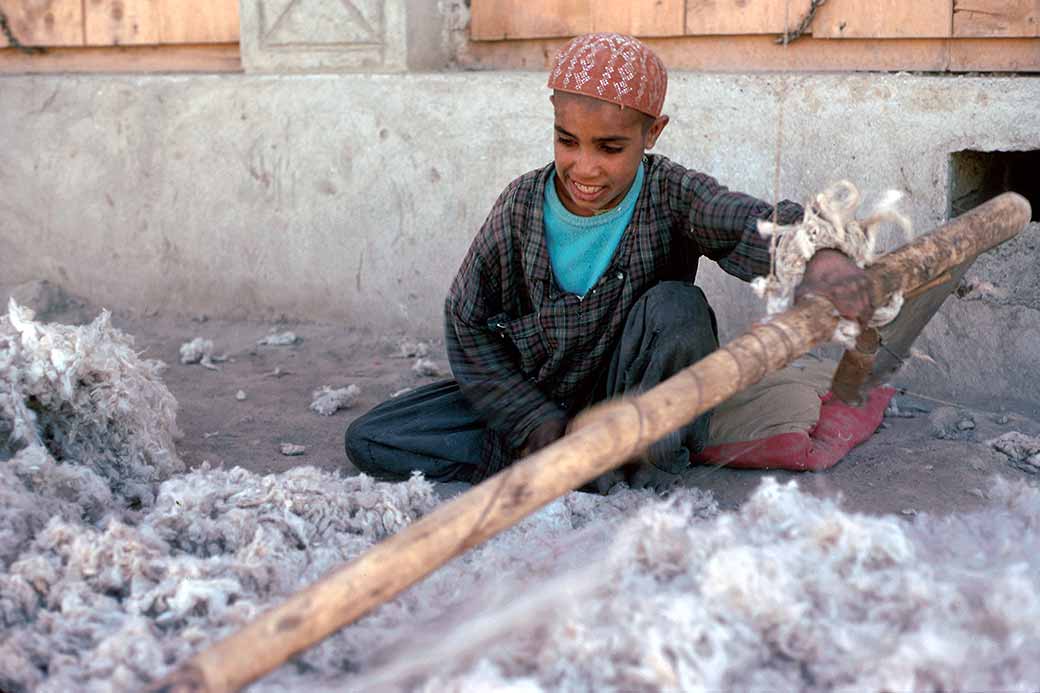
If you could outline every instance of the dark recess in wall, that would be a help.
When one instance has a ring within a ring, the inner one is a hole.
[[[1040,150],[1006,151],[984,151],[965,150],[951,153],[947,217],[953,218],[1004,192],[1014,191],[1029,199],[1033,212],[1032,221],[1040,221]]]

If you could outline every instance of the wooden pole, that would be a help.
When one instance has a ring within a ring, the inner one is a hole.
[[[846,349],[833,376],[830,391],[842,401],[853,406],[861,406],[869,390],[868,383],[873,372],[878,351],[881,345],[881,335],[876,327],[866,327],[859,335],[853,348]]]
[[[156,691],[213,693],[238,690],[389,600],[459,554],[501,532],[554,499],[616,467],[668,434],[833,336],[837,320],[833,307],[827,300],[810,295],[791,310],[761,325],[638,397],[617,400],[583,415],[584,425],[553,444],[520,461],[450,501],[311,586],[264,613],[242,629],[202,651],[152,688]],[[868,271],[874,305],[883,305],[895,291],[909,291],[928,282],[954,266],[1013,237],[1030,219],[1030,207],[1024,197],[1008,192],[877,261]]]

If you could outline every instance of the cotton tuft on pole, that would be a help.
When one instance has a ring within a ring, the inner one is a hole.
[[[833,306],[823,298],[810,296],[788,311],[753,329],[644,394],[595,407],[582,415],[582,426],[557,442],[520,461],[449,502],[260,617],[237,632],[196,655],[154,686],[155,691],[215,693],[240,689],[390,599],[463,552],[492,537],[553,500],[633,458],[657,440],[832,337],[839,319]],[[1016,193],[1005,193],[877,260],[867,271],[873,305],[885,305],[895,293],[909,293],[938,279],[954,267],[1012,238],[1029,222],[1031,211],[1028,201]]]

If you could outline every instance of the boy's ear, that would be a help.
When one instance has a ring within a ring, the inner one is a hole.
[[[669,117],[666,115],[660,115],[653,123],[647,132],[645,142],[645,149],[652,149],[658,138],[669,121]]]

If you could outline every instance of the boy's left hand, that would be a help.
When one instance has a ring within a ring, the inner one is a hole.
[[[865,272],[843,253],[833,249],[822,249],[817,251],[809,261],[801,283],[796,290],[795,297],[796,301],[807,295],[812,294],[829,299],[843,318],[856,321],[864,327],[873,314],[874,310],[869,292],[869,283]]]

